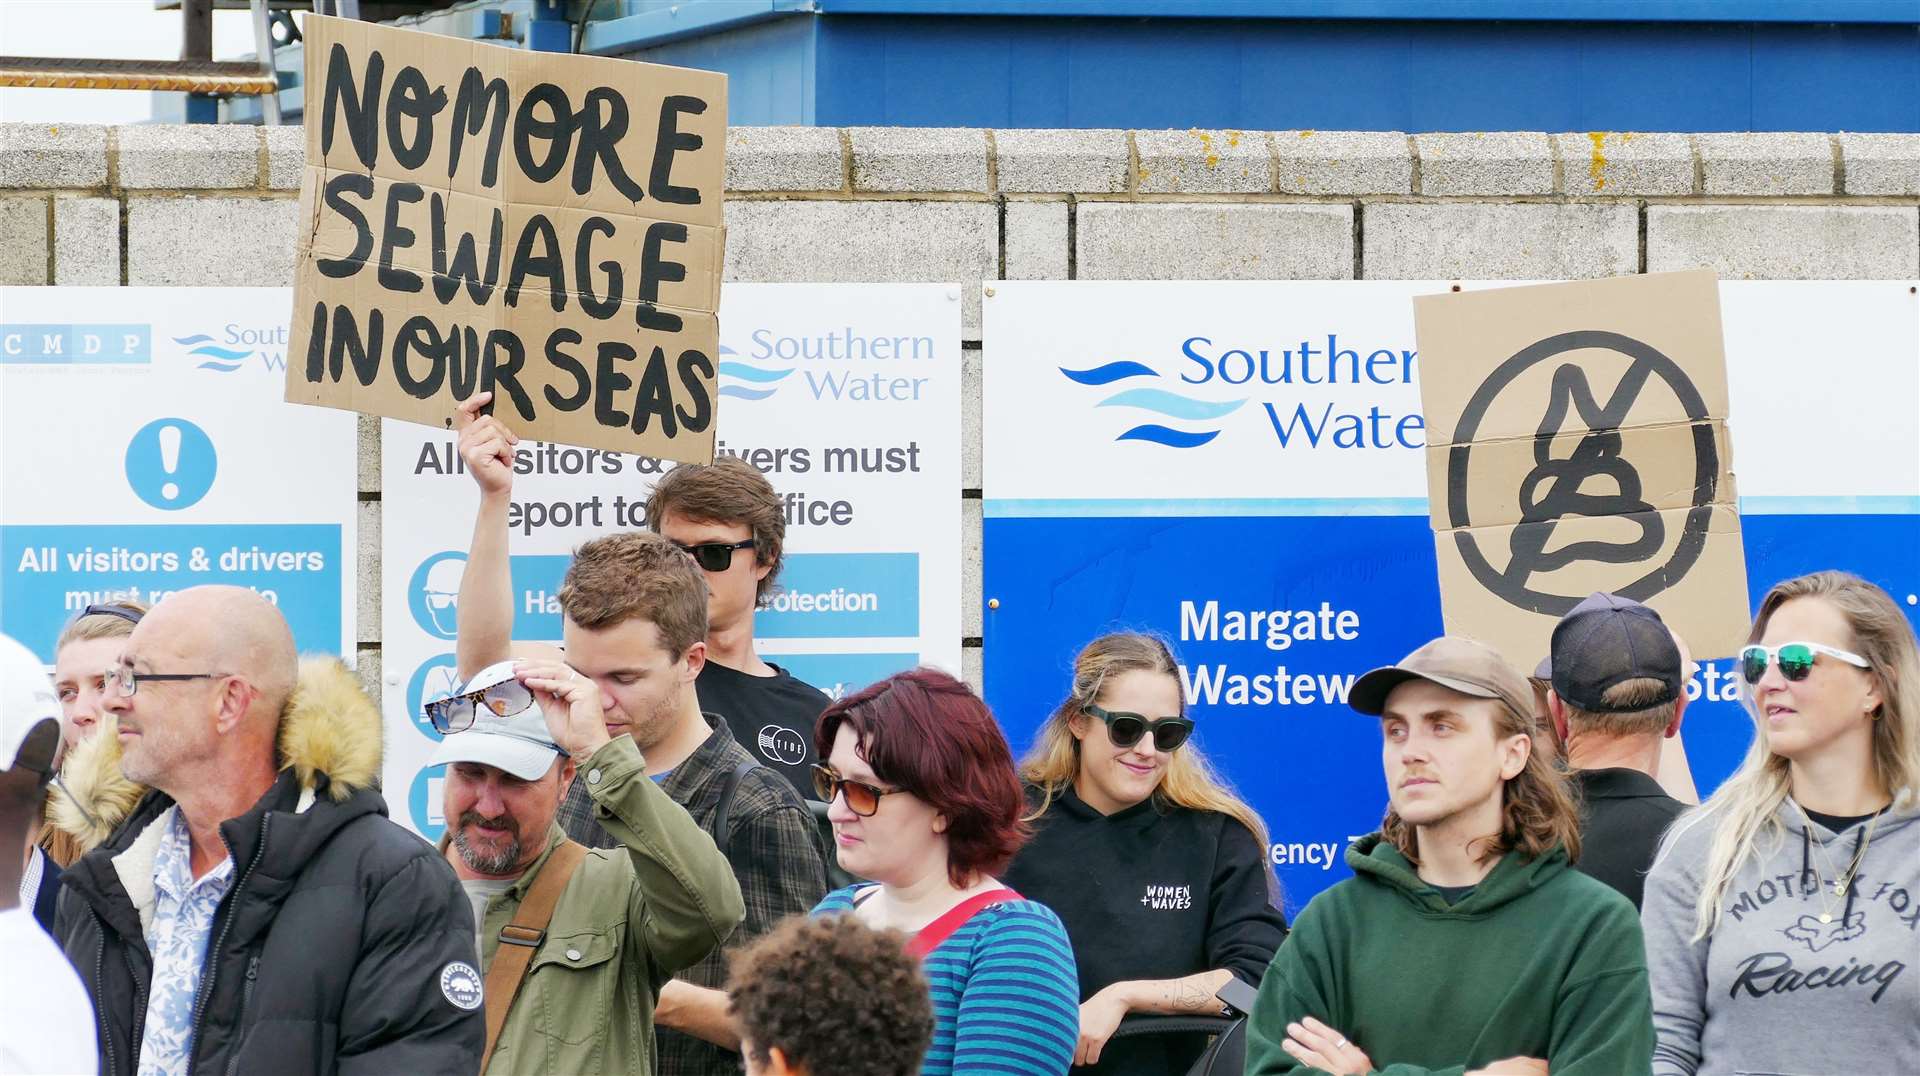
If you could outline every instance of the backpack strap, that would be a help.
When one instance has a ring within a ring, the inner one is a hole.
[[[709,831],[717,847],[724,855],[728,855],[730,840],[730,818],[732,806],[738,787],[745,776],[762,765],[750,757],[731,770],[724,780],[710,825]]]
[[[486,1000],[486,1041],[480,1071],[484,1074],[518,990],[538,946],[542,943],[560,897],[587,854],[585,846],[567,838],[549,855],[508,925],[501,929],[497,951],[484,979],[483,996]]]
[[[914,935],[905,945],[905,953],[917,960],[923,959],[980,911],[992,905],[1023,899],[1016,891],[1004,887],[979,893],[955,906]]]

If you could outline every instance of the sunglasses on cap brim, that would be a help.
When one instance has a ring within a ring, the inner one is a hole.
[[[533,702],[532,692],[517,679],[510,679],[491,686],[427,703],[423,711],[437,732],[447,735],[467,730],[473,726],[479,709],[483,707],[497,717],[508,717],[526,710]]]

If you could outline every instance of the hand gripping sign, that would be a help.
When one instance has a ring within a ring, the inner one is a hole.
[[[1523,668],[1545,655],[1556,620],[1594,590],[1614,592],[1653,605],[1701,657],[1730,656],[1743,641],[1748,622],[1744,560],[1726,424],[1728,394],[1716,278],[1708,270],[1417,297],[1413,302],[1428,436],[1429,497],[1446,630],[1486,641]]]
[[[492,390],[500,414],[528,438],[709,463],[714,450],[719,299],[724,236],[721,193],[727,108],[725,75],[618,60],[523,51],[347,20],[310,16],[305,29],[309,111],[286,399],[447,427],[458,401]]]

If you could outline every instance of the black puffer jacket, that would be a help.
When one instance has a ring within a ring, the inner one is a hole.
[[[386,819],[383,798],[370,787],[379,768],[380,718],[344,668],[308,662],[280,736],[284,771],[254,808],[220,826],[235,863],[235,879],[213,922],[195,1013],[192,1066],[195,1073],[470,1073],[478,1072],[485,1036],[470,907],[449,865],[425,842]],[[143,928],[154,907],[152,868],[161,830],[152,824],[175,804],[158,791],[146,794],[109,838],[70,867],[58,919],[60,941],[87,986],[99,1019],[102,1074],[135,1074],[152,966]],[[115,740],[110,728],[95,740]]]

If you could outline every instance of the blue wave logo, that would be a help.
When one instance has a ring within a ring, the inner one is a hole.
[[[206,357],[206,361],[199,363],[197,368],[229,374],[239,369],[244,360],[252,355],[252,351],[241,351],[218,346],[213,337],[203,334],[197,334],[184,337],[172,338],[176,344],[192,347],[188,354]]]
[[[723,345],[720,349],[721,360],[718,367],[718,374],[723,379],[718,390],[719,396],[750,400],[760,400],[770,397],[779,389],[779,383],[794,373],[794,367],[772,368],[755,365],[738,358],[738,352]]]
[[[1136,386],[1122,389],[1098,401],[1094,406],[1128,408],[1147,411],[1185,422],[1209,422],[1224,418],[1243,407],[1247,400],[1211,401],[1191,397],[1156,387]],[[1195,448],[1209,443],[1219,435],[1220,429],[1185,430],[1150,422],[1131,427],[1118,435],[1116,441],[1143,441],[1173,448]],[[1061,374],[1077,384],[1102,387],[1134,378],[1159,378],[1159,373],[1146,365],[1132,360],[1121,360],[1083,369],[1058,368]]]

